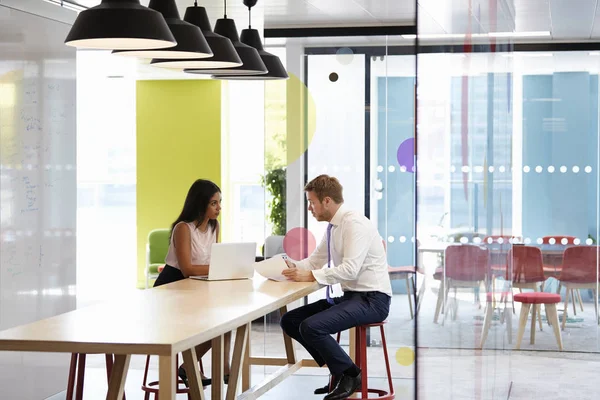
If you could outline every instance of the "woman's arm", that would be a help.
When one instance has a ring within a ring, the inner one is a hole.
[[[180,224],[175,227],[173,234],[173,238],[177,260],[182,273],[185,277],[201,275],[208,275],[209,271],[209,265],[193,265],[191,261],[191,236],[189,228],[179,228],[185,224]]]

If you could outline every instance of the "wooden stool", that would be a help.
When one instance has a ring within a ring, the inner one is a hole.
[[[563,347],[557,312],[556,306],[561,300],[560,295],[551,293],[541,292],[530,292],[528,293],[521,293],[514,295],[514,301],[522,303],[516,347],[516,349],[520,349],[521,344],[530,309],[532,310],[532,322],[531,329],[530,344],[535,344],[535,331],[537,304],[544,304],[548,321],[552,325],[558,346],[561,352]]]
[[[361,399],[368,399],[368,393],[375,393],[379,396],[373,399],[386,400],[391,400],[395,398],[393,383],[391,374],[384,329],[385,320],[383,322],[365,325],[363,325],[356,327],[356,333],[355,350],[356,358],[355,363],[361,370],[362,375],[361,388],[356,391],[361,393]],[[384,357],[386,368],[387,377],[389,385],[389,391],[368,388],[367,352],[367,329],[371,327],[380,327]],[[342,333],[338,332],[337,337],[338,344]],[[330,390],[334,390],[333,389],[330,381]]]
[[[143,380],[141,389],[145,392],[144,400],[150,400],[150,395],[154,393],[154,399],[158,400],[159,396],[159,381],[154,381],[147,383],[147,379],[149,368],[150,355],[148,355],[146,361]],[[180,379],[178,377],[178,370],[179,368],[178,355],[176,355],[175,365],[176,369],[177,383],[176,394],[187,394],[189,400],[191,398],[189,394],[189,388],[184,386],[185,387],[180,387],[180,385],[185,383]],[[200,366],[200,372],[203,373],[203,368],[201,360],[199,360]]]
[[[73,396],[75,393],[75,400],[83,400],[84,380],[86,357],[87,354],[83,353],[72,353],[71,357],[66,396],[66,400],[73,400]],[[110,378],[114,361],[112,354],[106,354],[105,356],[106,364],[107,380],[110,384]],[[123,394],[123,400],[126,400],[125,394]],[[74,379],[77,374],[77,380]]]

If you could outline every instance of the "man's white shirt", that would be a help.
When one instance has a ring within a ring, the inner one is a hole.
[[[330,222],[333,226],[331,232],[331,268],[327,268],[328,255],[327,250],[327,235],[325,234],[315,251],[306,259],[295,263],[299,269],[312,270],[316,281],[325,285],[341,284],[342,290],[359,292],[378,291],[392,296],[386,253],[382,240],[374,224],[366,217],[342,205],[335,214]]]

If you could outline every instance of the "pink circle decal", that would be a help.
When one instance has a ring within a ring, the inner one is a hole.
[[[316,249],[316,241],[314,235],[307,229],[298,227],[290,230],[285,236],[283,242],[283,246],[284,250],[289,257],[294,260],[301,260],[308,257]]]

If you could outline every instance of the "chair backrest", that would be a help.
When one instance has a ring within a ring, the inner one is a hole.
[[[264,258],[268,258],[272,257],[277,254],[286,253],[283,246],[284,236],[273,235],[269,236],[265,239],[264,252]]]
[[[568,244],[574,244],[575,236],[553,235],[555,236],[545,236],[542,238],[543,244],[555,244],[559,245],[561,244],[565,245]]]
[[[507,255],[507,278],[510,271],[512,271],[512,281],[515,283],[532,283],[545,281],[543,266],[543,262],[541,250],[537,247],[531,246],[517,245],[519,246],[512,246]]]
[[[522,236],[499,235],[492,235],[484,237],[482,244],[490,251],[490,264],[497,268],[506,266],[506,259],[508,252],[514,243],[520,243],[522,239]]]
[[[463,281],[480,281],[485,279],[487,270],[488,260],[489,253],[487,249],[472,245],[465,244],[461,245],[452,245],[447,247],[445,251],[445,274],[447,278]]]
[[[149,248],[148,260],[150,264],[164,263],[168,250],[170,242],[170,237],[171,229],[155,229],[150,232],[148,236],[148,250]]]
[[[559,280],[563,282],[578,283],[595,283],[599,281],[598,272],[598,256],[599,246],[575,246],[565,249],[563,256],[563,267],[560,275]]]

